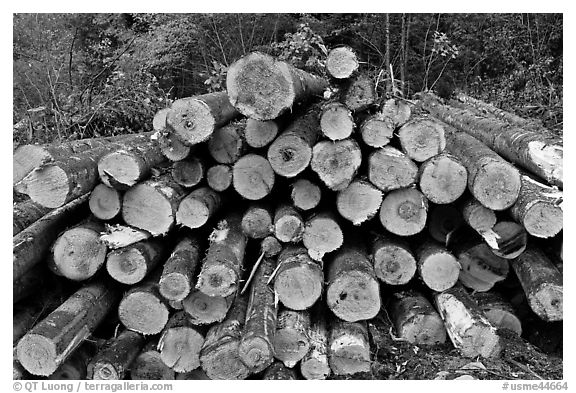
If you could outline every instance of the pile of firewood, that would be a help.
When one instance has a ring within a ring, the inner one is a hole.
[[[333,48],[326,61],[327,78],[318,77],[258,52],[236,60],[227,73],[227,91],[180,99],[155,115],[152,133],[82,140],[46,146],[23,145],[14,152],[14,189],[30,198],[14,207],[13,271],[14,313],[14,379],[48,375],[54,378],[131,379],[243,379],[252,376],[268,379],[319,379],[370,371],[373,354],[367,321],[386,314],[396,330],[390,334],[417,345],[436,345],[449,339],[464,357],[497,357],[501,348],[499,328],[522,334],[519,306],[526,303],[542,321],[562,321],[561,233],[562,229],[562,141],[536,121],[524,119],[462,94],[445,101],[425,91],[412,100],[377,96],[374,81],[359,72],[359,63],[349,47]]]

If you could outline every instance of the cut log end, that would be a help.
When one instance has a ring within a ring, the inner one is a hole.
[[[198,279],[196,287],[198,289],[205,294],[209,296],[229,296],[237,289],[238,277],[236,272],[229,266],[222,264],[211,264],[209,265],[204,265]]]
[[[327,141],[322,141],[314,145],[312,156],[311,165],[312,170],[317,173],[320,178],[328,188],[335,191],[339,191],[345,189],[350,184],[357,172],[362,162],[362,154],[359,146],[353,139],[347,139],[335,142]]]
[[[528,233],[534,237],[543,238],[550,238],[555,236],[563,229],[563,211],[561,207],[544,201],[540,201],[533,204],[526,212],[522,220],[522,224]]]
[[[190,160],[185,160],[179,161],[174,163],[172,169],[172,176],[175,181],[182,186],[188,188],[196,186],[202,179],[204,170],[202,162],[195,158]]]
[[[327,292],[327,297],[328,307],[333,311],[336,316],[345,321],[352,322],[370,319],[377,315],[381,305],[379,284],[372,275],[359,271],[351,271],[346,275],[338,278],[330,283]]]
[[[446,251],[447,252],[437,252],[420,261],[420,274],[423,280],[429,288],[435,291],[440,292],[450,288],[457,282],[460,272],[460,265],[457,260],[453,255]]]
[[[190,317],[192,323],[200,325],[210,324],[216,322],[220,322],[225,318],[231,303],[231,299],[219,296],[209,296],[197,290],[191,292],[182,302],[183,309],[185,310]]]
[[[273,360],[273,348],[271,347],[269,342],[261,337],[256,336],[248,339],[243,339],[240,343],[238,349],[239,354],[243,362],[252,370],[264,370]]]
[[[280,135],[270,146],[267,155],[269,162],[275,173],[281,176],[291,178],[297,175],[307,168],[310,163],[312,156],[312,149],[307,142],[297,135],[292,133]]]
[[[159,290],[162,296],[168,300],[173,301],[181,301],[185,299],[192,289],[191,287],[189,278],[185,275],[180,272],[173,272],[168,274],[162,275],[162,276],[159,282]]]
[[[275,174],[269,162],[263,157],[253,154],[248,154],[239,159],[234,165],[233,170],[233,182],[234,188],[240,195],[249,200],[258,200],[263,198],[270,193],[274,185],[275,179]]]
[[[241,225],[243,231],[248,237],[256,239],[261,239],[272,233],[273,229],[273,218],[271,213],[265,206],[252,206],[247,209],[242,218]]]
[[[323,134],[329,139],[334,141],[348,138],[352,133],[355,126],[353,117],[349,109],[342,104],[338,103],[332,103],[324,107],[320,120],[320,128]]]
[[[382,225],[390,232],[400,236],[410,236],[423,231],[426,221],[428,204],[426,199],[421,192],[413,188],[406,188],[392,191],[385,196],[381,206],[379,215]]]
[[[14,151],[13,158],[13,184],[15,185],[33,170],[48,162],[52,159],[51,155],[43,147],[36,145],[24,145],[19,147]]]
[[[383,197],[381,191],[368,182],[357,180],[351,183],[347,188],[339,192],[337,198],[337,211],[346,219],[353,223],[352,224],[357,226],[370,219],[376,215],[381,205]]]
[[[238,352],[238,340],[229,340],[207,351],[202,350],[201,357],[201,362],[202,368],[206,373],[210,379],[219,380],[242,380],[247,378],[251,371],[244,364],[239,357]]]
[[[538,289],[538,290],[528,294],[528,301],[533,311],[542,318],[547,321],[559,321],[563,320],[563,287],[552,283],[543,283]]]
[[[370,155],[368,159],[368,178],[370,182],[384,192],[411,186],[416,183],[418,176],[418,168],[414,162],[404,154],[398,150],[390,146],[386,146],[377,150]]]
[[[501,221],[496,224],[489,233],[493,234],[495,238],[495,242],[492,246],[492,252],[498,256],[507,259],[513,259],[519,256],[526,249],[528,238],[526,230],[520,225],[515,222],[507,221]],[[487,233],[483,233],[485,238]]]
[[[389,285],[403,285],[408,283],[412,278],[416,271],[416,261],[413,255],[406,247],[393,243],[383,243],[381,244],[376,244],[373,255],[374,270],[377,277],[383,282]]]
[[[160,356],[163,362],[170,368],[179,373],[192,371],[200,366],[200,361],[199,354],[204,342],[204,337],[191,327],[185,326],[179,326],[167,329],[160,339],[159,344]]]
[[[176,162],[183,160],[190,155],[191,148],[183,144],[175,135],[171,133],[167,134],[163,133],[158,136],[158,142],[162,153],[168,160]]]
[[[111,187],[126,189],[136,184],[137,181],[140,180],[141,174],[140,164],[136,155],[124,150],[120,150],[110,153],[101,158],[98,163],[98,173],[103,183]]]
[[[146,230],[155,236],[166,234],[172,228],[175,219],[174,214],[173,207],[169,199],[153,185],[144,182],[138,184],[127,191],[124,196],[122,211],[122,217],[126,223],[140,229]]]
[[[331,330],[329,341],[329,361],[330,367],[335,375],[350,375],[362,372],[369,372],[371,363],[370,358],[370,350],[368,340],[368,335],[366,327],[360,323],[338,323]]]
[[[192,229],[199,228],[206,224],[211,215],[210,207],[203,200],[192,197],[185,197],[180,203],[176,215],[176,223]]]
[[[297,249],[295,254],[288,247],[279,257],[280,268],[274,279],[274,289],[277,294],[279,300],[287,307],[294,310],[304,310],[310,307],[320,298],[323,287],[323,273],[320,265],[310,260],[304,248]]]
[[[219,164],[212,167],[208,169],[206,176],[207,183],[214,191],[221,192],[227,190],[232,184],[232,169],[228,166],[223,164]]]
[[[130,285],[132,285],[142,281],[148,272],[148,268],[146,258],[139,249],[133,248],[127,248],[129,249],[114,251],[108,254],[106,265],[106,268],[110,276],[119,282]]]
[[[105,362],[97,362],[93,367],[93,371],[92,380],[121,380],[121,375],[112,364]]]
[[[33,201],[47,208],[56,208],[61,206],[65,203],[70,191],[69,181],[67,173],[57,165],[46,165],[34,170],[23,179],[25,183],[23,192],[27,194]]]
[[[471,192],[480,203],[489,209],[498,211],[507,209],[515,203],[519,195],[521,184],[520,174],[516,169],[509,164],[504,162],[493,161],[484,165],[472,180]]]
[[[175,376],[175,372],[163,362],[158,351],[150,350],[140,354],[131,366],[131,380],[174,380]]]
[[[44,376],[48,376],[55,372],[58,367],[58,363],[54,360],[57,358],[57,350],[53,341],[41,335],[28,333],[18,343],[16,352],[20,364],[29,372],[34,375]]]
[[[315,260],[322,260],[324,254],[337,250],[343,243],[343,234],[341,229],[337,222],[332,218],[328,216],[317,216],[312,218],[306,223],[303,238],[303,243],[308,250],[308,253],[311,258]]]
[[[425,119],[415,119],[402,126],[398,132],[400,143],[404,152],[413,160],[419,162],[423,162],[442,152],[446,146],[446,140],[444,134],[444,128],[437,122]]]
[[[121,322],[129,329],[145,335],[151,335],[160,333],[168,321],[169,313],[168,307],[156,296],[148,292],[138,292],[129,293],[120,303],[118,310],[118,314]]]
[[[95,187],[90,196],[89,203],[90,210],[95,217],[102,220],[109,220],[117,216],[121,210],[122,202],[122,198],[120,192],[113,188],[107,186],[103,184],[100,184]]]
[[[293,185],[291,193],[291,196],[294,206],[302,210],[306,211],[310,210],[314,208],[319,204],[321,197],[321,189],[317,185],[306,179],[298,179]]]
[[[431,158],[423,163],[420,169],[419,183],[420,189],[427,199],[436,204],[446,204],[451,203],[458,199],[466,190],[467,182],[467,170],[459,160],[450,155],[445,154],[441,154]]]
[[[328,55],[326,62],[326,69],[331,76],[337,79],[345,79],[351,77],[358,68],[359,64],[357,57],[351,48],[347,47],[339,47],[331,50]]]
[[[208,105],[204,102],[194,98],[175,100],[166,118],[167,125],[173,130],[175,136],[186,145],[191,146],[207,140],[212,134],[216,125],[216,121]]]
[[[313,358],[309,358],[304,360],[302,360],[300,364],[300,370],[305,379],[310,380],[324,380],[331,374],[331,370],[329,365],[327,361],[324,361]]]
[[[461,283],[467,287],[479,292],[484,292],[490,290],[496,283],[505,279],[509,270],[509,263],[504,259],[495,255],[486,243],[480,243],[468,248],[467,250],[457,253],[458,259],[462,267],[459,279]]]
[[[252,119],[248,119],[246,123],[245,134],[245,138],[248,145],[254,148],[260,148],[268,146],[277,136],[279,131],[279,125],[274,121],[261,121]]]
[[[376,115],[370,117],[363,122],[360,128],[361,137],[365,144],[375,148],[381,148],[389,144],[390,140],[393,138],[394,126],[390,120]]]
[[[442,319],[437,315],[431,315],[423,314],[421,315],[416,315],[407,323],[403,325],[402,330],[398,333],[401,337],[406,339],[410,342],[425,345],[433,345],[446,342],[446,331]]]

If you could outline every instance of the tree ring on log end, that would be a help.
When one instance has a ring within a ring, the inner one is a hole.
[[[150,335],[160,333],[168,321],[169,312],[167,306],[159,300],[157,296],[147,292],[134,292],[127,295],[120,303],[118,309],[119,320],[129,329],[145,335]]]
[[[134,156],[126,151],[120,150],[108,154],[101,158],[98,164],[98,173],[103,182],[110,187],[127,189],[135,184],[139,179],[141,171],[137,161],[136,161]]]
[[[521,184],[520,174],[516,169],[509,164],[500,162],[492,162],[482,166],[473,179],[471,191],[474,196],[481,204],[490,209],[498,211],[507,209],[515,203],[519,195]]]
[[[196,287],[198,289],[205,294],[209,296],[227,296],[232,294],[237,287],[238,276],[234,270],[222,263],[223,264],[218,263],[218,258],[214,258],[214,262],[209,265],[204,265],[200,275],[199,275]]]
[[[57,350],[53,341],[41,335],[28,333],[18,342],[17,349],[17,357],[22,366],[33,375],[48,376],[52,374],[60,366],[56,363],[57,355]]]
[[[216,296],[209,296],[196,289],[186,297],[182,302],[183,308],[190,317],[191,322],[195,324],[208,324],[222,321],[226,316],[228,309],[228,303],[226,297]]]
[[[160,339],[159,348],[161,347],[160,356],[163,362],[170,368],[179,373],[191,371],[200,366],[200,361],[199,356],[201,348],[204,342],[204,337],[193,328],[184,326],[168,328]]]
[[[174,102],[167,115],[167,124],[173,131],[176,137],[184,144],[190,146],[206,141],[211,136],[216,124],[216,121],[210,110],[209,106],[204,101],[191,97],[174,101]]]
[[[148,271],[146,259],[138,249],[132,248],[128,248],[130,249],[111,252],[108,256],[106,267],[109,274],[116,280],[125,284],[132,285],[137,283],[144,279]]]
[[[549,238],[558,234],[563,229],[563,211],[561,207],[542,201],[538,201],[527,209],[522,223],[528,233],[533,236],[541,238]]]
[[[66,202],[70,189],[67,173],[63,169],[56,165],[47,165],[33,171],[22,180],[25,184],[26,192],[33,201],[47,208],[56,208],[61,206]]]
[[[210,209],[204,202],[195,198],[186,197],[181,201],[176,214],[176,222],[189,228],[193,229],[202,227],[207,222],[210,217]]]
[[[240,356],[243,362],[254,372],[258,372],[263,370],[273,361],[273,351],[268,342],[262,338],[257,336],[249,339],[241,340],[238,350]]]
[[[305,310],[312,306],[318,299],[321,295],[323,286],[323,275],[322,271],[318,265],[304,264],[305,265],[296,264],[285,269],[280,269],[274,280],[274,289],[277,294],[280,301],[287,307],[293,310]]]
[[[460,272],[460,265],[455,257],[448,252],[436,252],[436,253],[427,257],[420,267],[420,273],[422,278],[428,287],[438,292],[441,292],[454,286],[458,280]]]
[[[312,148],[302,139],[296,135],[292,134],[285,134],[277,138],[270,146],[268,150],[267,157],[273,170],[280,176],[289,177],[294,177],[305,169],[310,163],[312,156]]]
[[[414,275],[417,267],[415,258],[407,249],[393,245],[387,245],[389,246],[379,248],[373,255],[375,275],[382,281],[390,285],[402,285],[408,283]]]
[[[353,322],[370,319],[377,315],[381,305],[379,284],[371,275],[361,271],[352,271],[333,280],[328,287],[327,296],[328,305],[335,315],[341,319],[348,322]]]
[[[186,276],[179,273],[171,273],[162,277],[159,283],[159,290],[163,297],[169,300],[174,301],[181,301],[185,299],[180,295],[190,293],[191,288],[190,284]]]
[[[101,363],[99,362],[94,365],[92,380],[119,380],[120,376],[117,370],[111,364],[107,363]]]
[[[563,320],[563,287],[549,283],[543,283],[539,288],[528,295],[528,300],[533,311],[543,319],[549,322]]]
[[[127,191],[124,196],[122,214],[124,221],[129,225],[148,231],[154,236],[162,235],[168,232],[171,228],[174,222],[174,218],[172,206],[163,194],[154,187],[145,183],[139,183]]]
[[[78,227],[69,229],[58,238],[54,244],[53,249],[54,260],[58,273],[69,279],[78,281],[85,280],[93,276],[103,264],[106,259],[107,246],[100,239],[100,234],[96,231],[92,229]]]

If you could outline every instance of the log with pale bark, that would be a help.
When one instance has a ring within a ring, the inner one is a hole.
[[[551,184],[563,188],[563,146],[561,138],[544,129],[537,131],[524,127],[515,126],[496,118],[475,116],[472,112],[441,104],[438,100],[430,96],[425,96],[422,102],[423,108],[447,123],[467,133],[481,141],[501,156],[522,167]]]
[[[274,215],[274,236],[280,241],[284,243],[296,243],[302,240],[302,237],[304,229],[304,220],[294,207],[286,204],[280,204],[277,208]]]
[[[126,224],[149,232],[154,236],[165,235],[174,227],[176,214],[180,201],[185,195],[185,191],[181,186],[174,182],[169,174],[164,174],[159,177],[142,182],[129,189],[124,195],[122,207],[122,217]]]
[[[314,145],[312,155],[311,168],[328,188],[334,191],[339,191],[345,189],[351,182],[354,178],[362,162],[362,154],[358,143],[352,139],[346,139],[333,142],[331,141],[321,141]]]
[[[428,226],[428,231],[431,237],[438,242],[447,246],[450,242],[452,235],[462,227],[464,223],[460,210],[452,204],[447,204],[445,205],[436,205],[432,206],[429,213]]]
[[[297,375],[295,370],[286,366],[281,362],[277,361],[270,365],[264,372],[262,378],[264,380],[298,380]]]
[[[232,185],[233,179],[232,181],[233,173],[232,168],[227,165],[219,164],[209,168],[206,173],[206,181],[209,186],[214,190],[218,192],[222,192],[227,190]]]
[[[200,256],[200,246],[197,238],[190,236],[184,236],[177,243],[169,257],[164,264],[161,276],[159,282],[159,293],[166,299],[170,301],[183,301],[190,293],[194,287],[193,283]]]
[[[354,322],[373,318],[378,312],[381,306],[380,287],[373,266],[365,252],[359,247],[344,246],[328,261],[326,274],[327,286],[326,302],[328,307],[337,317],[345,321]]]
[[[472,297],[476,301],[490,323],[495,327],[499,329],[507,329],[513,331],[520,336],[522,333],[522,324],[511,303],[506,300],[502,295],[496,292],[491,291],[489,292],[480,292],[474,293]]]
[[[223,126],[239,115],[239,114],[230,103],[227,93],[223,91],[179,99],[173,102],[171,107],[166,116],[166,124],[168,129],[184,144],[188,146],[192,146],[208,140],[213,134],[216,129]]]
[[[275,182],[275,173],[269,161],[265,158],[256,154],[250,153],[239,159],[233,166],[233,186],[237,193],[249,200],[259,200],[267,196],[271,192]]]
[[[533,179],[529,176],[522,174],[522,185],[519,196],[516,202],[510,210],[511,216],[519,223],[523,226],[530,235],[540,238],[550,238],[555,236],[563,229],[563,193],[555,189],[545,185]]]
[[[356,112],[362,111],[376,104],[377,97],[375,84],[371,77],[361,74],[349,80],[343,88],[341,95],[341,102],[345,104],[351,111]]]
[[[210,244],[200,270],[197,281],[196,288],[208,296],[218,296],[225,297],[235,293],[238,287],[244,264],[245,257],[244,257],[247,239],[241,228],[241,219],[239,215],[231,214],[222,220],[210,235]]]
[[[213,159],[218,163],[223,164],[233,164],[245,153],[247,146],[244,135],[244,131],[246,124],[246,120],[244,119],[228,124],[216,129],[211,136],[207,143],[208,151]]]
[[[404,152],[408,157],[417,162],[423,162],[443,152],[446,146],[446,139],[444,133],[444,129],[441,124],[426,116],[420,116],[411,120],[402,126],[398,132],[398,138]]]
[[[563,284],[562,275],[556,267],[542,251],[532,247],[530,247],[517,258],[510,262],[521,284],[531,309],[542,319],[546,321],[559,321],[563,320]]]
[[[108,313],[117,303],[119,291],[105,282],[93,282],[82,287],[60,306],[32,329],[17,343],[17,354],[18,360],[27,371],[34,375],[43,376],[50,376],[94,330],[103,320]]]
[[[394,190],[388,193],[384,198],[380,208],[379,217],[384,228],[395,235],[404,236],[409,236],[414,235],[420,232],[424,229],[426,221],[428,209],[428,201],[421,192],[414,188],[401,188],[403,189]]]
[[[311,325],[308,331],[308,335],[310,346],[308,353],[304,356],[300,362],[300,371],[303,377],[308,380],[325,380],[331,373],[331,371],[328,359],[328,334],[325,315],[320,305],[311,311]]]
[[[280,126],[279,123],[273,120],[268,120],[264,121],[252,119],[247,119],[244,134],[246,142],[251,148],[262,148],[268,146],[277,136],[280,130]]]
[[[326,61],[326,70],[331,77],[338,79],[346,79],[351,77],[359,68],[359,62],[353,49],[347,46],[340,46],[329,51]]]
[[[301,210],[306,211],[313,209],[318,206],[320,202],[322,194],[320,187],[308,179],[300,178],[292,185],[291,192],[291,199],[295,207]]]
[[[239,346],[246,317],[246,313],[248,302],[245,297],[237,297],[234,302],[226,318],[222,323],[214,325],[208,330],[203,346],[200,353],[200,359],[202,368],[210,379],[237,380],[246,379],[250,373],[249,369],[242,361],[239,355]]]
[[[322,292],[324,282],[323,267],[321,262],[312,260],[303,246],[287,246],[278,257],[278,268],[274,278],[274,290],[282,304],[287,307],[294,310],[305,310],[312,306],[320,297]]]
[[[106,259],[107,251],[107,247],[100,238],[100,233],[104,230],[104,226],[100,221],[90,220],[66,230],[57,238],[52,247],[51,253],[50,268],[56,274],[75,281],[82,281],[91,278],[103,265]]]
[[[414,276],[416,272],[416,260],[410,248],[408,243],[400,239],[379,235],[372,240],[371,258],[376,276],[384,283],[390,285],[403,285],[408,283]]]
[[[448,289],[454,286],[458,280],[461,267],[455,256],[439,243],[430,241],[421,245],[416,251],[418,272],[420,277],[427,287],[435,291],[440,292]]]
[[[219,193],[208,187],[204,186],[195,189],[181,200],[176,211],[176,223],[179,225],[194,229],[202,227],[216,214],[222,205],[222,199]]]
[[[303,237],[303,245],[307,248],[309,256],[313,259],[320,261],[325,254],[336,250],[342,246],[344,237],[341,228],[333,214],[325,211],[314,214],[306,222]]]
[[[160,353],[160,358],[165,364],[176,372],[182,373],[192,371],[200,366],[200,351],[204,342],[204,335],[192,323],[186,313],[182,311],[178,311],[171,316],[164,329],[159,339],[157,348]]]
[[[274,140],[268,149],[267,157],[274,172],[281,176],[291,178],[296,176],[306,169],[309,165],[312,158],[312,148],[318,139],[320,123],[320,112],[317,107],[313,107],[289,124],[285,130]]]
[[[29,199],[13,205],[13,236],[15,236],[51,211],[52,209],[41,206]]]
[[[386,146],[376,150],[368,156],[368,178],[370,182],[384,192],[388,192],[394,190],[414,185],[418,179],[418,168],[414,162],[407,156],[396,148],[390,146]]]
[[[351,112],[344,104],[337,102],[331,102],[324,105],[320,117],[320,130],[325,137],[333,141],[345,139],[351,136],[354,130],[355,126],[354,120]]]
[[[114,250],[108,253],[106,260],[106,269],[109,275],[115,280],[123,284],[132,285],[139,283],[151,272],[164,261],[167,246],[166,242],[156,239],[151,239],[138,242],[128,246]]]
[[[338,192],[336,203],[337,209],[341,216],[350,221],[353,225],[357,226],[369,220],[377,214],[382,202],[383,196],[382,192],[372,184],[363,180],[358,179],[353,181],[344,189]]]
[[[465,286],[478,292],[484,292],[490,290],[496,283],[505,279],[509,271],[509,265],[508,261],[495,255],[486,243],[478,241],[473,240],[460,240],[452,249],[462,268],[460,272],[459,281]]]
[[[456,156],[446,153],[442,153],[428,159],[422,163],[419,169],[419,188],[429,201],[438,204],[448,204],[457,200],[466,191],[468,174],[465,167]]]
[[[396,330],[396,334],[400,337],[411,343],[418,345],[432,345],[444,343],[446,339],[446,330],[442,319],[432,305],[421,293],[411,290],[394,292],[388,306],[390,316]]]
[[[91,360],[87,368],[88,378],[94,380],[121,380],[126,377],[132,363],[140,352],[145,343],[145,339],[141,334],[128,330],[124,330],[116,337],[111,338],[98,352]]]
[[[272,343],[274,347],[274,354],[275,358],[281,361],[287,368],[293,368],[308,352],[310,345],[308,335],[308,330],[310,327],[310,314],[305,310],[298,311],[287,309],[283,309],[278,312],[277,316],[276,329]]]
[[[324,90],[328,87],[328,83],[323,79],[293,67],[285,62],[279,61],[269,55],[257,52],[253,52],[239,59],[229,67],[227,74],[226,85],[230,102],[240,112],[250,118],[257,120],[271,120],[288,111],[298,102],[318,96],[322,96]]]
[[[176,375],[174,371],[163,362],[161,358],[160,353],[157,349],[158,339],[153,339],[147,343],[130,366],[130,379],[135,380],[174,380]]]
[[[120,191],[104,184],[99,184],[90,192],[89,205],[90,210],[95,217],[101,220],[110,220],[117,216],[121,212],[123,195]]]
[[[459,350],[463,356],[473,358],[480,356],[484,358],[490,358],[498,356],[502,348],[500,337],[497,335],[496,328],[492,326],[480,308],[463,287],[458,285],[448,290],[435,295],[435,302],[438,310],[444,322],[448,334],[455,348]]]
[[[203,161],[196,157],[191,157],[185,160],[173,162],[171,174],[174,181],[183,187],[187,188],[191,188],[199,184],[204,177],[205,167]]]
[[[331,324],[329,333],[328,344],[329,364],[332,371],[335,375],[352,375],[361,372],[369,372],[371,363],[370,356],[370,347],[369,343],[368,330],[365,322],[346,322],[335,319],[331,321]]]
[[[238,351],[241,360],[249,369],[253,373],[257,373],[262,371],[272,363],[274,358],[274,348],[272,342],[276,326],[277,309],[275,303],[275,298],[273,290],[268,285],[269,279],[276,267],[276,262],[272,259],[265,258],[260,265],[252,282],[245,322],[240,341]]]

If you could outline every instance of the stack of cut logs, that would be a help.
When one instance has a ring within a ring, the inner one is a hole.
[[[413,101],[395,97],[377,97],[374,81],[359,72],[359,61],[349,47],[337,47],[328,54],[325,77],[315,76],[265,54],[253,52],[229,66],[225,91],[178,99],[152,119],[155,132],[73,141],[49,146],[25,145],[14,152],[14,189],[30,198],[14,207],[13,269],[14,315],[14,378],[167,379],[315,379],[369,372],[374,353],[368,327],[382,315],[390,319],[396,336],[415,345],[437,345],[449,340],[465,357],[496,357],[503,346],[499,328],[522,334],[523,319],[536,317],[547,322],[562,320],[562,140],[534,120],[527,120],[460,93],[445,101],[426,91]]]

